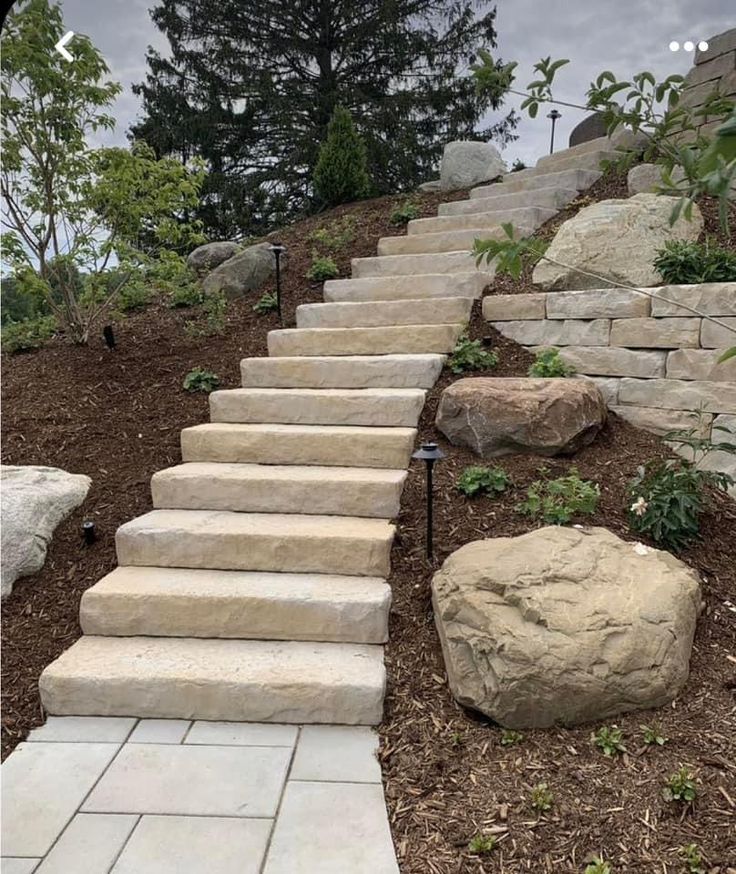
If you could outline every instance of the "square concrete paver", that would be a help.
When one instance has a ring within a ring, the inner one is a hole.
[[[37,866],[41,859],[18,858],[2,857],[0,860],[0,870],[1,874],[32,874],[37,870]]]
[[[298,728],[293,725],[250,723],[195,721],[185,740],[185,744],[201,744],[251,746],[287,746],[292,747],[296,740]]]
[[[319,725],[307,725],[302,728],[297,746],[290,776],[290,780],[372,783],[381,783],[381,770],[376,756],[378,737],[374,731],[366,727]]]
[[[38,869],[36,874],[70,874],[70,872],[84,872],[84,874],[107,874],[139,819],[137,815],[99,814],[78,814],[71,822]]]
[[[125,741],[136,722],[136,718],[118,717],[56,717],[50,716],[44,725],[31,731],[28,737],[28,742],[99,742],[121,743]]]
[[[131,735],[128,742],[133,743],[151,743],[180,744],[184,737],[191,723],[187,720],[165,719],[141,719]]]
[[[292,750],[286,748],[197,746],[153,744],[126,744],[84,804],[83,811],[106,812],[255,817],[271,817],[275,814]]]
[[[172,816],[143,816],[110,874],[209,874],[259,874],[272,823],[270,820]]]
[[[45,743],[35,742],[20,744],[2,765],[2,852],[9,856],[41,857],[46,854],[119,749],[115,743]]]
[[[399,874],[384,804],[382,786],[377,784],[317,783],[290,781],[286,788],[263,874],[349,874]]]

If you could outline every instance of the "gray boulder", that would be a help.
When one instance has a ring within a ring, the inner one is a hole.
[[[664,706],[674,699],[687,681],[692,643],[701,600],[698,576],[691,568],[667,552],[623,540],[605,528],[582,529],[551,526],[517,536],[478,541],[467,544],[448,557],[432,582],[434,612],[451,689],[460,704],[480,711],[503,726],[514,729],[570,725],[607,718],[630,711]]]
[[[0,467],[1,540],[2,544],[1,585],[2,598],[9,594],[16,579],[37,572],[44,564],[48,545],[58,524],[83,502],[91,485],[91,480],[88,476],[71,474],[57,468],[34,466],[4,466]]]
[[[440,169],[440,190],[456,190],[471,187],[494,179],[506,173],[507,168],[497,148],[490,143],[471,141],[456,141],[447,144],[444,149]]]
[[[198,274],[204,274],[214,269],[224,262],[233,257],[241,251],[241,246],[231,241],[217,241],[202,245],[193,250],[187,258],[187,265]]]
[[[206,295],[221,291],[229,298],[236,298],[257,290],[275,273],[275,260],[270,248],[270,243],[264,242],[247,247],[209,273],[203,281],[203,290]],[[281,271],[285,270],[287,260],[285,254],[281,256]]]
[[[663,168],[659,165],[652,163],[642,163],[631,168],[627,175],[627,189],[630,196],[634,196],[643,193],[657,193],[657,190],[663,186],[662,176]],[[672,181],[677,185],[685,176],[679,168],[674,168],[671,174]]]

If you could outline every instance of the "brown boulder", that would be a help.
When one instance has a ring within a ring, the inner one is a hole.
[[[467,446],[482,457],[487,458],[517,453],[526,453],[547,456],[573,453],[593,440],[606,419],[606,404],[597,386],[590,380],[579,378],[496,378],[477,377],[458,380],[443,391],[436,418],[436,426],[455,445]]]

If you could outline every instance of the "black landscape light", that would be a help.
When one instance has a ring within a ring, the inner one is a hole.
[[[433,441],[421,445],[420,449],[413,453],[412,458],[425,461],[426,467],[426,499],[427,503],[426,518],[427,525],[426,540],[426,550],[427,558],[431,560],[433,555],[433,468],[435,463],[446,456]]]
[[[552,154],[554,150],[555,127],[556,121],[562,117],[560,112],[556,109],[552,109],[549,114],[548,112],[547,118],[551,119],[552,123],[551,137],[550,150],[550,154]]]
[[[280,264],[281,255],[286,251],[286,247],[277,241],[270,245],[270,251],[273,253],[275,260],[276,288],[277,310],[279,321],[282,324],[281,297]]]
[[[107,347],[111,350],[115,350],[116,343],[114,333],[111,324],[103,327],[103,336]]]
[[[95,523],[92,521],[84,521],[82,524],[82,532],[85,545],[90,546],[96,542],[96,532]]]

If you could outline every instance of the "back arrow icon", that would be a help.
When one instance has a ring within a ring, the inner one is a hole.
[[[54,47],[62,56],[66,60],[70,62],[74,60],[73,56],[65,47],[67,43],[71,40],[74,35],[74,31],[69,31],[56,43]]]

